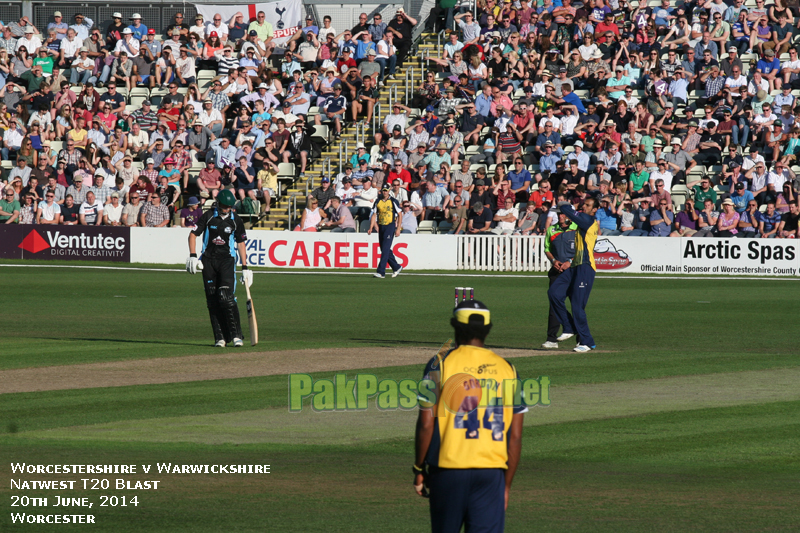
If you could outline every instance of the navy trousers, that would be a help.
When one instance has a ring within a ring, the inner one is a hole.
[[[564,333],[575,333],[579,344],[590,346],[595,346],[595,342],[590,332],[585,309],[588,302],[595,277],[595,272],[591,265],[579,265],[569,269],[561,274],[554,282],[548,291],[551,306],[562,325]],[[570,322],[565,302],[562,296],[564,292],[570,298],[572,311],[572,323]]]
[[[379,242],[381,253],[381,257],[377,269],[377,273],[385,275],[387,262],[393,271],[397,271],[400,267],[399,263],[396,260],[392,250],[392,245],[396,230],[396,226],[394,223],[382,226],[378,225],[379,231]]]
[[[595,271],[589,264],[583,264],[570,270],[574,270],[568,295],[570,299],[575,328],[579,343],[591,347],[595,346],[595,342],[590,332],[585,309],[588,302],[595,277]]]
[[[547,341],[552,342],[557,342],[559,329],[562,325],[560,320],[551,303],[548,316]],[[549,283],[550,287],[564,274],[553,267],[548,272]],[[568,320],[568,322],[565,322],[564,331],[574,333],[574,324],[572,316],[565,308]],[[563,286],[558,289],[558,294],[552,295],[558,298],[563,305],[567,297],[566,292],[568,286]],[[551,299],[551,294],[548,289],[548,298]]]
[[[442,469],[432,468],[428,477],[428,485],[430,492],[430,508],[432,533],[459,533],[463,524],[465,533],[502,533],[504,529],[505,510],[504,509],[505,471],[501,469]]]
[[[561,324],[563,333],[575,333],[574,323],[573,318],[568,311],[566,305],[566,300],[573,277],[573,268],[569,268],[564,271],[554,278],[550,278],[550,285],[547,293],[550,305],[550,312],[554,314],[558,322]],[[548,340],[550,340],[550,331],[548,331]]]

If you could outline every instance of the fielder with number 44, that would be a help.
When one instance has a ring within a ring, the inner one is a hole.
[[[252,284],[252,271],[247,268],[245,242],[247,238],[242,219],[231,209],[236,201],[232,192],[224,190],[219,193],[215,207],[204,213],[189,236],[188,241],[190,255],[186,263],[187,272],[193,274],[202,269],[205,293],[216,347],[222,347],[231,344],[236,347],[244,346],[238,306],[235,296],[236,280],[236,257],[237,251],[242,265],[241,281],[248,287]],[[196,251],[196,241],[201,235],[203,239],[203,249],[199,260]]]
[[[528,409],[523,405],[516,405],[507,398],[503,401],[487,401],[481,406],[480,398],[471,394],[481,389],[480,381],[487,378],[485,387],[495,386],[494,398],[501,398],[508,392],[503,383],[520,379],[512,364],[483,346],[491,327],[490,310],[478,300],[466,300],[457,304],[451,320],[457,347],[446,354],[437,354],[426,366],[423,377],[436,383],[436,402],[432,404],[421,399],[415,438],[414,487],[417,494],[430,498],[431,529],[435,533],[458,533],[466,524],[466,531],[503,533],[510,489],[520,458],[524,412]]]

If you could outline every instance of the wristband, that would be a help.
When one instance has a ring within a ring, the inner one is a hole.
[[[412,470],[414,474],[424,474],[424,468],[420,467],[419,467],[416,465],[412,465]]]
[[[248,266],[247,265],[243,265],[242,268],[242,270],[248,270]]]
[[[196,258],[197,256],[197,254],[195,253],[191,253],[190,256],[192,258]]]

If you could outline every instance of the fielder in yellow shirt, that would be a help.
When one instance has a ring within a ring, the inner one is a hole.
[[[417,423],[415,441],[414,485],[418,494],[425,497],[429,492],[432,532],[458,532],[465,523],[468,530],[502,532],[510,489],[520,456],[524,412],[528,410],[523,404],[513,402],[519,392],[513,387],[518,381],[517,372],[512,364],[483,346],[491,327],[490,311],[478,300],[462,301],[455,309],[451,324],[455,331],[456,348],[448,353],[434,357],[425,368],[425,378],[436,382],[436,400],[434,404],[422,402]],[[479,402],[476,390],[481,390]]]

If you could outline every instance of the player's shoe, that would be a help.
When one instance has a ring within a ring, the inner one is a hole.
[[[556,339],[559,341],[564,341],[574,336],[574,333],[563,333]]]
[[[541,348],[548,349],[557,349],[559,345],[558,344],[557,342],[547,341],[541,345]]]
[[[244,344],[242,339],[241,338],[235,337],[233,340],[233,346],[236,347],[242,347]]]
[[[375,273],[372,275],[376,278],[384,279],[385,278],[385,274]]]
[[[400,268],[398,270],[394,271],[393,272],[391,277],[394,278],[396,277],[402,272],[403,268],[401,265]]]
[[[217,341],[216,342],[214,346],[217,347],[226,347],[226,341],[222,339]]]
[[[575,352],[579,352],[581,353],[588,352],[596,348],[595,344],[591,346],[585,345],[578,345],[572,350]]]

